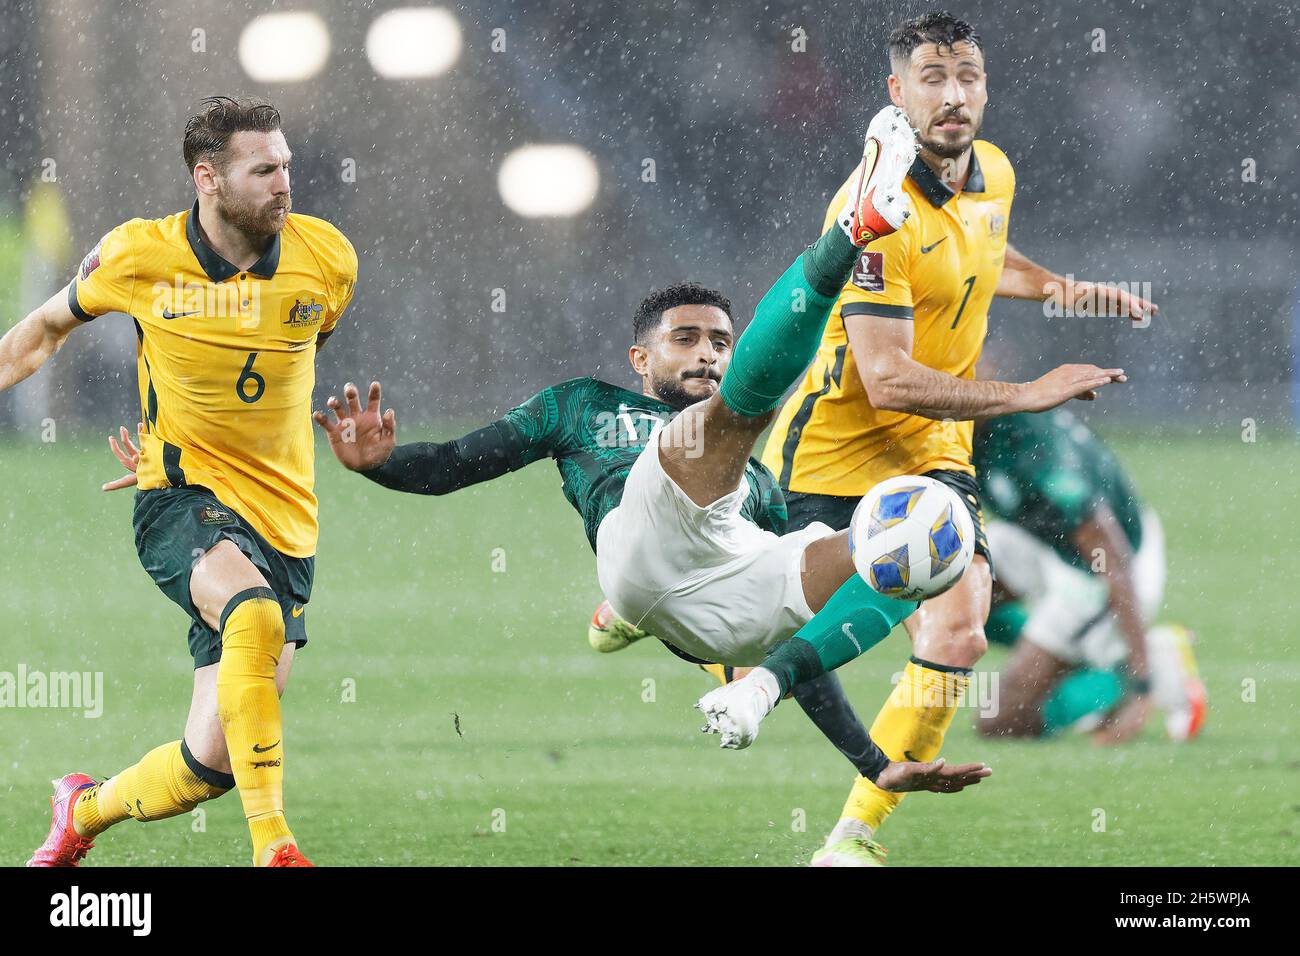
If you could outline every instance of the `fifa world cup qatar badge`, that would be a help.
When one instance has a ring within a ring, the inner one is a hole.
[[[853,284],[864,291],[878,293],[885,292],[883,252],[864,250],[854,267],[851,278]]]
[[[101,260],[101,248],[104,240],[101,238],[83,260],[79,269],[79,279],[84,282],[95,269],[99,267]]]

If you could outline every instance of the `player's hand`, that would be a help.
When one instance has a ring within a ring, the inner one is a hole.
[[[125,426],[119,426],[120,446],[116,437],[110,435],[108,440],[110,448],[119,461],[129,473],[117,479],[103,484],[100,489],[107,492],[136,485],[137,479],[136,472],[140,456],[140,450],[132,441]],[[137,437],[143,430],[143,423],[139,422],[137,426]]]
[[[1072,399],[1088,401],[1096,399],[1098,389],[1107,384],[1127,382],[1123,369],[1114,368],[1106,369],[1086,364],[1061,365],[1027,385],[1024,397],[1024,411],[1039,412],[1050,410]]]
[[[1094,282],[1075,282],[1072,287],[1074,301],[1068,304],[1073,311],[1094,315],[1124,317],[1136,322],[1146,322],[1159,311],[1159,307],[1154,303],[1123,289]]]
[[[327,404],[334,418],[322,411],[313,412],[312,417],[327,433],[331,449],[340,462],[347,468],[354,471],[366,471],[379,467],[390,457],[395,447],[395,412],[391,407],[381,415],[381,387],[379,382],[372,382],[369,388],[368,403],[365,409],[360,406],[358,388],[352,383],[347,383],[344,390],[345,407],[336,397],[329,397]]]
[[[876,785],[882,789],[891,792],[904,792],[927,791],[939,793],[953,793],[977,784],[992,773],[991,769],[980,763],[965,764],[948,767],[944,758],[929,762],[892,762],[877,776]]]
[[[1092,732],[1093,742],[1099,745],[1114,745],[1126,742],[1134,737],[1142,730],[1150,715],[1152,707],[1150,695],[1130,695],[1105,721],[1099,728]]]

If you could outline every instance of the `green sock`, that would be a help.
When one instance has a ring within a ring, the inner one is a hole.
[[[733,357],[721,383],[720,393],[726,405],[741,416],[756,417],[776,409],[787,390],[798,380],[815,356],[829,315],[860,253],[837,224],[832,226],[788,268],[761,300],[750,325],[738,340]]]
[[[865,652],[885,638],[897,624],[909,616],[919,605],[915,602],[898,600],[880,595],[855,574],[834,593],[823,608],[790,639],[777,644],[769,653],[762,666],[776,675],[783,695],[796,685],[839,667]]]
[[[1044,702],[1041,711],[1044,736],[1049,736],[1069,727],[1090,714],[1107,712],[1119,703],[1124,693],[1123,684],[1115,672],[1095,669],[1081,669],[1065,676],[1055,687]]]

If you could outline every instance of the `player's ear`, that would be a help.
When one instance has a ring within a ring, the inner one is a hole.
[[[896,73],[891,73],[888,78],[887,83],[890,95],[891,102],[899,108],[903,108],[902,86],[901,81]]]
[[[196,190],[201,194],[214,194],[217,190],[215,167],[209,161],[201,160],[195,166],[192,176]]]
[[[645,376],[648,362],[648,357],[646,349],[641,344],[633,344],[629,349],[629,361],[635,373],[639,376]]]

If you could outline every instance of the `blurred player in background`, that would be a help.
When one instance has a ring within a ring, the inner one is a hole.
[[[1059,410],[1041,415],[1012,415],[977,424],[973,460],[980,475],[984,502],[998,519],[988,525],[989,541],[999,561],[995,605],[986,629],[989,640],[1015,645],[1000,675],[997,712],[976,717],[979,731],[990,736],[1037,737],[1070,726],[1093,724],[1097,742],[1118,744],[1140,732],[1154,705],[1165,711],[1167,732],[1176,740],[1197,736],[1205,718],[1206,700],[1185,627],[1152,627],[1162,605],[1167,571],[1163,532],[1156,512],[1143,506],[1114,454],[1073,414]]]
[[[1155,307],[1134,295],[1067,280],[1028,259],[1008,243],[1008,225],[1016,180],[1009,160],[994,144],[977,139],[987,100],[983,41],[969,24],[943,13],[933,13],[902,23],[889,38],[889,98],[905,111],[923,146],[905,185],[915,213],[902,229],[865,249],[827,324],[817,357],[776,420],[762,456],[786,493],[791,529],[816,521],[845,529],[859,499],[876,483],[896,475],[921,474],[949,484],[967,504],[976,529],[976,559],[953,589],[924,603],[906,623],[914,654],[869,732],[889,756],[923,760],[936,758],[975,664],[987,648],[983,629],[991,602],[992,575],[971,454],[973,420],[1020,412],[1042,412],[1073,399],[1091,400],[1102,385],[1125,380],[1122,370],[1066,364],[1027,384],[975,379],[975,368],[987,331],[988,309],[994,295],[1043,301],[1054,296],[1067,310],[1104,292],[1104,311],[1137,319]],[[900,799],[859,776],[838,823],[814,861],[821,865],[868,865],[870,840]],[[829,204],[828,219],[843,203],[844,187]]]
[[[75,329],[108,312],[124,312],[134,319],[142,422],[138,470],[114,487],[138,483],[133,522],[139,559],[161,590],[191,617],[188,640],[195,667],[193,698],[182,738],[156,747],[135,764],[100,783],[74,772],[56,782],[50,833],[29,866],[77,866],[103,830],[130,817],[142,822],[174,816],[238,787],[251,836],[255,866],[308,866],[286,821],[283,802],[284,748],[280,700],[296,646],[306,643],[304,608],[310,600],[318,529],[310,410],[315,355],[352,299],[358,260],[346,237],[324,220],[290,212],[290,154],[275,107],[212,96],[186,124],[182,150],[198,196],[192,209],[157,220],[133,219],[110,231],[83,261],[75,279],[0,340],[0,391],[35,373]]]

